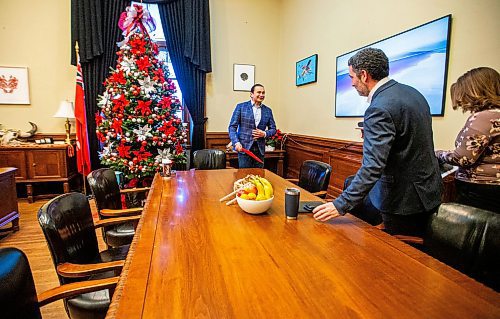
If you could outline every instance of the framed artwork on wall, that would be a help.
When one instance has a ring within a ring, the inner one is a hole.
[[[255,84],[255,65],[241,64],[233,64],[233,91],[250,91],[252,86]]]
[[[368,105],[366,98],[361,96],[352,87],[349,71],[348,60],[360,50],[367,47],[382,49],[389,59],[389,77],[401,83],[412,86],[424,95],[430,107],[431,115],[436,116],[444,116],[445,97],[446,95],[448,60],[450,49],[451,15],[448,15],[389,37],[364,47],[344,54],[336,58],[335,117],[363,117]]]
[[[10,67],[0,66],[0,104],[30,104],[29,92],[28,71],[28,67]]]
[[[315,54],[311,56],[296,62],[296,86],[299,86],[315,82],[317,81],[317,70],[318,56],[319,55]]]

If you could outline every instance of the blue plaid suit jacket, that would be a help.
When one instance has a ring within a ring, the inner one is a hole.
[[[243,147],[249,150],[254,142],[251,131],[257,128],[266,132],[266,137],[270,137],[276,133],[276,126],[271,109],[263,104],[261,106],[261,121],[256,127],[252,109],[252,105],[250,101],[239,103],[236,107],[232,115],[228,129],[229,131],[229,136],[233,145],[234,145],[239,141]],[[260,138],[256,140],[260,153],[264,154],[265,150],[265,138]]]

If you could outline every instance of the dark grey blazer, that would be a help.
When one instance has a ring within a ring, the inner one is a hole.
[[[375,93],[370,104],[364,115],[364,136],[362,165],[350,185],[333,203],[340,213],[344,214],[363,201],[364,197],[368,195],[375,207],[384,213],[406,215],[431,211],[440,204],[442,188],[442,181],[437,160],[434,153],[432,122],[429,105],[421,93],[409,86],[391,80],[379,88]]]

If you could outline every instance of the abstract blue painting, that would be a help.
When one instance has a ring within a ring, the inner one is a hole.
[[[316,54],[296,62],[296,86],[304,85],[305,84],[312,83],[317,81],[317,69],[318,55]]]
[[[415,88],[423,94],[430,106],[432,115],[444,115],[444,107],[446,88],[447,73],[451,19],[451,14],[391,37],[337,57],[336,72],[335,117],[362,117],[368,105],[365,97],[361,97],[351,85],[349,74],[348,59],[360,50],[367,47],[380,48],[388,56],[390,72],[389,77],[401,83],[409,85]]]

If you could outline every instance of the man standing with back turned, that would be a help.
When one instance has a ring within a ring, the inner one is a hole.
[[[348,60],[349,74],[353,86],[361,96],[367,96],[370,104],[364,115],[364,136],[362,165],[349,186],[339,197],[332,202],[318,206],[313,211],[315,220],[325,221],[345,214],[361,203],[366,196],[380,212],[386,231],[392,234],[421,235],[425,228],[429,217],[440,204],[442,184],[438,163],[434,155],[432,124],[429,106],[423,95],[413,88],[399,83],[388,78],[389,72],[388,58],[381,49],[367,48],[358,52]]]
[[[250,96],[251,100],[237,105],[232,115],[228,129],[230,139],[235,149],[238,153],[239,168],[262,168],[263,164],[257,161],[242,151],[243,148],[249,150],[263,161],[265,150],[265,138],[272,136],[276,133],[276,126],[271,109],[262,103],[265,97],[265,89],[263,85],[259,84],[255,84],[251,89]]]

